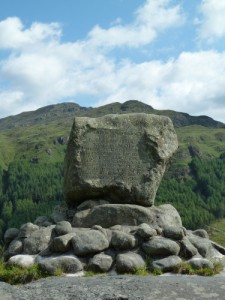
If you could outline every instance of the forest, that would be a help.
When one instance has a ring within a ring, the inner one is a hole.
[[[0,174],[1,178],[0,183],[0,238],[2,239],[3,234],[7,228],[12,227],[18,228],[20,225],[29,221],[34,221],[38,216],[51,214],[53,207],[62,202],[63,196],[63,166],[61,163],[45,164],[32,163],[25,160],[10,163],[8,170],[4,171],[0,167]]]
[[[183,222],[183,225],[189,229],[203,228],[216,219],[223,218],[225,215],[225,154],[221,154],[219,158],[207,159],[193,158],[189,164],[190,176],[184,179],[166,178],[163,179],[157,194],[156,200],[157,204],[170,203],[176,207],[180,214]]]
[[[63,163],[35,163],[24,160],[11,162],[7,171],[0,168],[0,230],[1,240],[5,230],[10,227],[18,227],[22,224],[29,221],[34,221],[38,216],[45,215],[50,215],[54,206],[63,202]],[[176,207],[180,214],[184,225],[187,229],[203,228],[214,220],[225,216],[225,153],[216,158],[210,159],[202,159],[194,157],[189,164],[189,175],[184,178],[179,178],[168,176],[164,176],[156,196],[155,205],[170,203]]]

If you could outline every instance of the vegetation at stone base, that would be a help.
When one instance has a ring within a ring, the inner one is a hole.
[[[219,273],[223,270],[222,264],[218,263],[214,263],[214,268],[212,269],[206,267],[204,268],[195,268],[188,263],[186,262],[181,262],[178,266],[174,268],[173,273],[179,274],[194,275],[207,276],[211,276],[215,275]]]
[[[2,259],[0,262],[0,281],[3,281],[13,285],[18,284],[24,284],[38,279],[45,278],[50,276],[49,274],[41,270],[39,266],[35,264],[31,267],[27,268],[23,268],[18,266],[12,265],[5,265],[5,264]],[[58,272],[53,276],[58,276],[62,275],[62,272]]]
[[[86,271],[84,275],[83,276],[83,277],[87,277],[100,276],[105,276],[108,274],[104,273],[99,273],[91,271]]]
[[[183,261],[171,271],[171,273],[178,274],[194,275],[207,276],[213,276],[219,273],[223,270],[223,268],[222,264],[218,262],[214,263],[214,267],[213,269],[207,268],[201,268],[199,269],[195,268],[190,264],[186,262]],[[147,263],[145,267],[140,268],[136,269],[133,273],[129,273],[130,275],[145,276],[158,276],[163,275],[163,271],[159,268],[153,268]]]
[[[169,165],[156,197],[155,204],[170,203],[176,207],[181,215],[185,227],[192,229],[204,227],[217,219],[225,216],[224,170],[225,162],[223,155],[225,148],[225,125],[206,116],[196,117],[173,111],[161,111],[155,110],[150,106],[137,101],[128,101],[122,104],[115,103],[96,108],[84,108],[74,103],[66,103],[45,107],[33,112],[23,113],[17,116],[0,119],[0,240],[6,228],[13,226],[17,227],[28,221],[33,222],[37,216],[49,214],[54,206],[63,201],[63,163],[66,146],[74,115],[95,117],[111,113],[119,113],[140,112],[160,114],[170,116],[176,128],[179,142],[179,149]]]

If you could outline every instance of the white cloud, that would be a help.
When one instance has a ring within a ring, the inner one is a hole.
[[[223,108],[225,96],[225,52],[221,53],[215,51],[195,52],[183,52],[176,58],[171,59],[165,62],[157,60],[151,60],[135,63],[129,60],[114,59],[110,51],[114,47],[126,46],[133,47],[144,45],[149,43],[163,30],[171,26],[181,23],[183,19],[180,6],[170,6],[170,1],[162,0],[149,0],[136,11],[134,23],[128,25],[114,24],[108,29],[94,27],[86,39],[72,43],[62,43],[60,39],[61,29],[59,24],[46,24],[36,23],[25,29],[19,18],[9,18],[4,21],[0,22],[0,47],[11,49],[10,55],[0,62],[0,100],[1,108],[0,117],[58,102],[69,98],[79,102],[79,97],[92,97],[98,100],[99,105],[117,101],[121,102],[131,99],[138,99],[149,104],[158,109],[171,109],[183,111],[195,114],[209,114],[215,118],[222,120],[221,112]]]
[[[61,34],[60,26],[56,23],[45,24],[41,23],[33,23],[29,29],[25,29],[20,19],[16,17],[10,17],[0,22],[0,49],[8,48],[13,49],[17,49],[23,47],[27,47],[27,46],[36,44],[39,42],[54,39],[54,40],[59,38]]]
[[[115,101],[123,101],[127,99],[138,99],[159,109],[170,109],[188,112],[195,115],[205,114],[207,113],[215,118],[222,120],[219,110],[224,106],[225,92],[224,88],[225,84],[225,53],[220,53],[212,51],[194,53],[188,52],[181,53],[179,57],[175,60],[170,60],[165,63],[158,61],[152,61],[139,64],[127,64],[118,71],[116,78],[118,78],[118,86],[116,91],[98,104],[106,104]]]
[[[207,40],[205,41],[211,42],[215,39],[224,37],[225,35],[225,1],[221,0],[203,0],[199,8],[202,15],[202,19],[200,20],[199,21],[199,28],[198,32],[200,40]]]
[[[125,46],[132,47],[137,47],[151,43],[157,36],[159,32],[168,28],[182,24],[184,20],[184,16],[179,5],[171,7],[170,5],[171,1],[167,0],[149,0],[137,10],[135,15],[136,17],[133,23],[128,25],[121,25],[121,24],[113,26],[108,29],[104,29],[97,25],[93,28],[89,34],[89,39],[93,45],[98,46],[109,48]]]
[[[21,112],[20,105],[23,103],[24,95],[21,91],[15,91],[11,90],[11,91],[0,92],[1,113],[2,116],[7,116],[12,109],[14,113],[18,113]]]

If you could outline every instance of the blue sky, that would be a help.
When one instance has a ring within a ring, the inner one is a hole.
[[[186,112],[193,115],[208,115],[218,120],[225,121],[225,1],[217,0],[103,0],[41,0],[37,1],[23,0],[2,0],[0,14],[0,101],[1,107],[0,118],[25,111],[33,110],[46,105],[68,101],[72,101],[84,106],[97,106],[115,102],[123,102],[130,99],[137,99],[159,109],[170,109]]]

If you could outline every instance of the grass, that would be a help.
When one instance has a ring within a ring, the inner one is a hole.
[[[207,230],[209,234],[210,239],[214,241],[224,247],[225,247],[225,230],[224,232],[225,224],[225,219],[221,219],[216,221],[215,221],[207,227]]]
[[[212,276],[217,274],[221,272],[223,269],[222,263],[218,262],[213,263],[214,267],[213,269],[207,268],[203,268],[199,269],[192,267],[189,263],[182,261],[178,266],[174,268],[172,272],[176,274],[196,275],[203,276]],[[152,260],[150,257],[146,257],[146,264],[144,267],[136,269],[135,272],[131,273],[132,275],[143,276],[159,276],[163,274],[163,271],[159,268],[153,268],[152,265]]]
[[[191,125],[193,126],[187,126],[179,128],[175,128],[178,136],[179,144],[179,148],[185,150],[190,144],[198,148],[201,153],[205,156],[213,157],[217,157],[222,153],[224,152],[224,141],[222,137],[225,135],[225,130],[220,128],[211,128],[195,125]]]
[[[45,278],[51,276],[51,275],[44,271],[39,268],[38,264],[34,264],[33,266],[28,268],[24,268],[14,265],[6,265],[2,259],[0,262],[0,281],[3,281],[12,285],[23,284],[36,280],[43,278]],[[58,269],[54,272],[53,276],[59,276],[63,274],[62,270]]]
[[[174,269],[173,273],[180,274],[192,275],[207,276],[213,276],[217,274],[222,271],[223,268],[221,264],[219,263],[214,263],[214,267],[213,269],[209,268],[201,268],[199,269],[195,268],[190,264],[186,262],[182,262]]]
[[[146,267],[141,268],[137,269],[134,273],[134,275],[141,276],[159,276],[163,274],[164,273],[160,270],[162,269],[157,268],[151,269],[151,271]]]
[[[13,265],[8,265],[6,266],[2,260],[0,263],[0,281],[3,281],[13,285],[16,284],[24,284],[38,279],[43,278],[48,276],[48,274],[40,270],[39,266],[36,264],[29,268],[24,268]]]
[[[100,276],[106,276],[106,273],[100,273],[91,271],[87,271],[83,276],[83,277],[87,277]]]
[[[25,284],[32,281],[51,276],[61,276],[64,272],[60,269],[56,270],[53,275],[41,270],[37,263],[31,267],[27,268],[23,268],[18,266],[12,265],[6,265],[2,259],[0,262],[0,281],[3,281],[12,285]],[[186,262],[181,262],[175,269],[174,267],[173,273],[180,274],[194,275],[207,276],[212,276],[222,271],[222,266],[219,262],[214,264],[214,269],[206,268],[197,269],[192,267],[191,265]],[[136,269],[133,273],[126,273],[130,275],[143,276],[158,276],[163,274],[162,270],[158,269],[153,269],[149,270],[146,265],[145,267]],[[105,273],[99,273],[91,271],[87,271],[84,276],[85,277],[104,276],[108,275]]]
[[[134,275],[141,276],[149,276],[150,274],[146,267],[141,267],[143,268],[139,268],[135,270]]]

